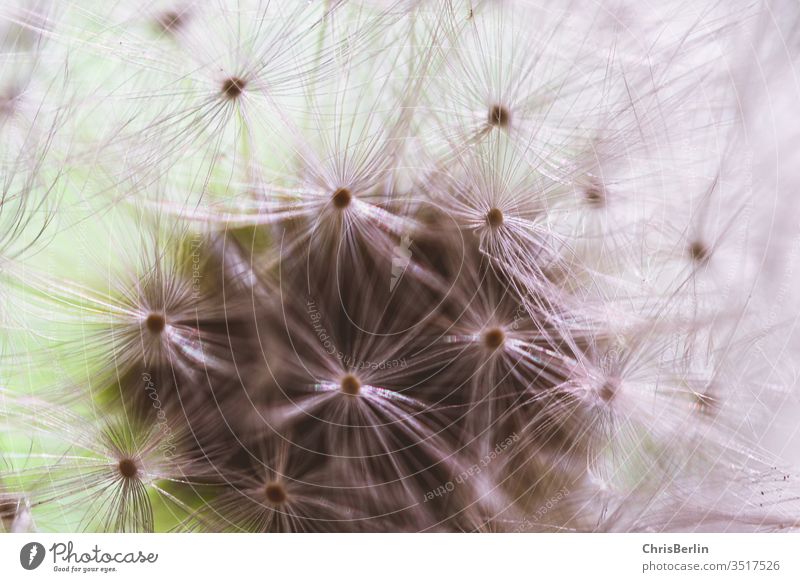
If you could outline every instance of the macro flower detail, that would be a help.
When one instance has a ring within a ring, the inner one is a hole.
[[[800,529],[796,438],[800,227],[796,197],[797,89],[790,80],[800,44],[766,16],[775,10],[796,27],[800,9],[775,2],[534,2],[527,0],[320,0],[126,3],[11,0],[0,12],[0,532],[554,532],[779,531]]]

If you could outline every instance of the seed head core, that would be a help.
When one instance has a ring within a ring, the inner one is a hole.
[[[282,484],[273,481],[268,483],[265,487],[264,493],[267,500],[273,504],[281,504],[285,502],[287,498],[286,490]]]
[[[718,400],[708,393],[699,393],[694,393],[696,405],[701,414],[712,416],[716,409],[718,404]]]
[[[125,458],[120,460],[118,464],[118,468],[119,472],[123,478],[127,479],[131,479],[135,478],[138,474],[139,470],[136,464],[131,458]]]
[[[157,17],[158,25],[166,32],[171,32],[181,27],[184,21],[183,15],[181,13],[174,11],[166,11]]]
[[[490,109],[488,117],[488,122],[491,126],[504,128],[508,126],[510,118],[509,111],[501,105],[493,105]]]
[[[710,252],[708,248],[705,244],[700,241],[695,241],[690,244],[689,249],[689,254],[692,260],[698,263],[703,263],[709,258]]]
[[[19,94],[13,89],[4,94],[0,94],[0,115],[4,116],[13,114],[16,108],[16,102],[19,96]]]
[[[605,402],[609,402],[614,399],[618,390],[618,386],[615,381],[609,379],[603,384],[598,393],[600,398]]]
[[[165,318],[162,314],[156,313],[152,313],[147,316],[145,323],[146,326],[149,331],[154,334],[160,334],[165,329],[166,323]]]
[[[331,199],[334,207],[341,210],[349,206],[352,200],[352,195],[349,189],[345,188],[338,188],[333,194]]]
[[[246,81],[237,77],[232,77],[225,80],[222,87],[222,93],[226,99],[234,100],[239,97],[246,87]]]
[[[502,211],[498,208],[494,207],[489,210],[486,215],[486,219],[487,223],[491,228],[496,229],[503,225],[504,221],[504,216]]]
[[[593,185],[588,187],[585,191],[585,199],[587,204],[594,207],[598,207],[603,206],[605,200],[605,196],[601,187]]]
[[[352,374],[348,374],[342,378],[340,385],[341,393],[351,396],[356,396],[359,394],[361,387],[359,380]]]
[[[504,331],[499,328],[493,328],[486,331],[483,335],[484,346],[491,350],[497,350],[504,344],[506,337]]]

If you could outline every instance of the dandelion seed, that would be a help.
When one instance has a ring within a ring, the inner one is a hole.
[[[159,314],[151,314],[147,316],[145,323],[146,326],[149,331],[154,334],[159,334],[164,331],[166,325],[166,321],[163,315]]]
[[[695,241],[690,244],[689,249],[689,253],[692,260],[697,263],[704,263],[709,257],[710,253],[707,247],[703,243],[699,241]]]
[[[490,227],[494,229],[500,228],[504,222],[504,217],[503,213],[500,209],[496,208],[491,208],[487,214],[487,222]]]
[[[284,488],[280,483],[274,482],[269,482],[265,488],[265,496],[269,502],[278,505],[283,504],[287,499],[287,494]]]
[[[237,77],[232,77],[225,80],[222,87],[222,93],[227,99],[234,100],[242,94],[247,85],[246,81]]]
[[[502,329],[496,328],[488,330],[484,333],[483,338],[484,343],[488,349],[495,350],[501,347],[505,341],[505,334]]]
[[[225,488],[220,494],[196,510],[184,524],[188,531],[198,527],[211,531],[278,532],[341,531],[363,521],[364,517],[359,508],[359,503],[364,506],[364,494],[358,489],[341,489],[328,484],[333,471],[328,465],[312,467],[303,457],[301,451],[288,444],[292,439],[290,434],[276,440],[274,434],[259,443],[256,454],[249,455],[251,470],[230,470]]]
[[[118,465],[119,471],[122,477],[126,479],[131,479],[135,478],[139,474],[139,470],[135,461],[131,459],[125,458],[119,461]]]
[[[510,114],[506,108],[500,105],[493,105],[490,110],[489,115],[489,124],[496,127],[503,128],[507,127],[510,121]]]
[[[695,398],[698,410],[705,415],[713,415],[719,404],[718,400],[710,394],[706,393],[695,393]]]
[[[165,11],[157,16],[157,23],[165,33],[166,32],[172,33],[184,26],[186,22],[185,18],[185,14],[177,11]]]
[[[605,201],[605,197],[603,191],[599,186],[595,185],[590,185],[585,191],[585,199],[588,204],[593,207],[600,207],[604,205]]]
[[[159,497],[178,511],[184,512],[189,508],[164,487],[170,483],[190,483],[194,477],[198,483],[214,474],[199,455],[183,451],[190,442],[183,431],[165,432],[162,425],[136,417],[122,418],[118,414],[99,420],[79,416],[66,409],[45,405],[40,402],[28,402],[26,406],[18,406],[13,422],[23,423],[43,439],[51,438],[56,434],[65,448],[58,454],[44,455],[38,465],[17,467],[12,473],[17,481],[30,482],[33,511],[46,521],[59,516],[67,506],[77,509],[75,528],[108,531],[153,531],[153,512],[150,495]]]
[[[409,531],[663,531],[800,529],[797,476],[765,450],[794,384],[795,254],[791,179],[763,153],[789,151],[792,135],[763,131],[763,105],[779,113],[792,61],[779,68],[759,3],[719,3],[696,10],[651,11],[605,5],[486,1],[374,0],[309,2],[162,3],[150,8],[14,1],[0,10],[0,269],[3,436],[0,527],[6,531],[151,531],[157,528],[204,532]],[[752,81],[751,68],[769,77],[769,100]]]
[[[352,198],[350,191],[346,188],[338,188],[333,194],[331,198],[333,204],[335,208],[342,210],[350,205]]]
[[[348,374],[342,379],[341,384],[341,391],[345,394],[351,396],[356,396],[360,393],[361,385],[359,381],[354,375]]]
[[[616,384],[613,380],[608,380],[603,383],[598,392],[599,397],[605,402],[611,402],[614,398],[618,390],[618,386]]]

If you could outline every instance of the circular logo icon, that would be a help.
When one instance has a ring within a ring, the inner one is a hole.
[[[33,570],[40,566],[44,559],[45,555],[45,549],[43,545],[37,542],[30,542],[23,546],[20,552],[20,562],[23,568],[27,570]]]

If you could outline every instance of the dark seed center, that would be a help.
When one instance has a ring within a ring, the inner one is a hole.
[[[126,458],[119,461],[118,468],[121,475],[126,479],[132,479],[136,477],[138,473],[138,468],[135,462],[131,459]]]
[[[15,91],[11,91],[4,95],[0,94],[0,114],[9,115],[13,113],[16,107],[16,101],[19,96]]]
[[[265,488],[265,496],[270,503],[277,504],[281,504],[285,502],[287,498],[287,494],[285,488],[280,483],[274,482],[269,482]]]
[[[164,31],[171,31],[180,27],[183,23],[183,18],[180,13],[173,11],[166,11],[157,18],[158,23]]]
[[[601,188],[593,185],[588,188],[585,192],[585,198],[587,203],[592,206],[603,206],[605,199],[603,192]]]
[[[695,397],[697,405],[701,413],[711,415],[716,407],[718,401],[714,397],[708,394],[702,393],[695,393]]]
[[[486,216],[486,220],[489,226],[494,229],[498,228],[503,225],[504,221],[504,217],[503,213],[500,209],[496,208],[491,208],[488,212]]]
[[[343,209],[350,205],[352,199],[352,195],[350,191],[346,188],[339,188],[333,193],[332,198],[332,202],[335,208],[339,209]]]
[[[504,344],[505,340],[505,334],[502,329],[497,328],[493,328],[485,332],[483,336],[484,345],[491,350],[495,350],[499,348]]]
[[[599,395],[601,399],[605,402],[609,402],[614,399],[617,392],[618,388],[617,384],[611,380],[607,380],[599,390]]]
[[[710,253],[708,248],[703,243],[699,241],[695,241],[690,244],[689,251],[690,256],[693,261],[700,263],[705,262],[708,258]]]
[[[151,333],[155,334],[159,334],[165,329],[166,323],[164,316],[160,314],[155,313],[151,313],[146,319],[145,323],[147,328]]]
[[[222,92],[225,97],[232,100],[240,96],[246,87],[246,81],[240,78],[232,77],[224,81],[222,88]]]
[[[500,105],[493,105],[489,112],[488,121],[491,126],[500,127],[506,127],[509,123],[510,115],[507,109]]]
[[[354,396],[358,395],[360,391],[361,385],[358,379],[352,374],[348,374],[342,379],[340,384],[341,392],[347,395]]]

